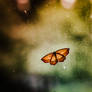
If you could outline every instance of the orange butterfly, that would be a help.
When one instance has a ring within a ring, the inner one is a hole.
[[[41,59],[44,63],[51,63],[49,64],[54,65],[58,63],[56,62],[62,62],[66,59],[66,55],[67,56],[69,52],[69,48],[64,48],[59,50],[58,50],[54,52],[48,54]]]

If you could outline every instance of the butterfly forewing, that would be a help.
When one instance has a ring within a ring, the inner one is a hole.
[[[56,53],[59,54],[66,56],[67,56],[69,52],[69,48],[66,48],[58,50],[57,49]]]
[[[52,53],[51,53],[47,55],[42,58],[41,60],[46,63],[50,63],[51,59],[53,55]]]
[[[50,62],[51,65],[55,65],[57,62],[56,56],[54,55],[53,55]]]
[[[63,62],[65,60],[65,56],[58,54],[56,54],[56,55],[58,62]]]

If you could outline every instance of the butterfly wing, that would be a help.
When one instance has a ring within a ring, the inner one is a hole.
[[[53,55],[53,53],[49,53],[51,54],[48,54],[41,59],[44,63],[50,63],[51,59]]]
[[[58,50],[57,49],[56,54],[60,54],[64,56],[67,56],[69,52],[69,48],[65,48],[63,49]]]
[[[51,65],[54,65],[58,62],[55,55],[53,55],[50,62]]]
[[[56,55],[58,62],[62,62],[66,59],[65,56],[64,56],[60,54],[56,54]]]

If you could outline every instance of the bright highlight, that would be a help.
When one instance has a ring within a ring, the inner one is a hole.
[[[61,3],[64,8],[68,9],[72,8],[74,4],[76,1],[77,0],[61,0]]]

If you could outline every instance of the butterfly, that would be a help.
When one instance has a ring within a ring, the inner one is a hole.
[[[50,53],[46,55],[42,58],[40,59],[45,63],[50,63],[51,65],[55,65],[59,62],[63,62],[66,58],[66,57],[69,53],[69,48],[62,48],[64,49],[60,49],[54,52]]]

